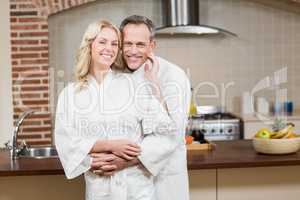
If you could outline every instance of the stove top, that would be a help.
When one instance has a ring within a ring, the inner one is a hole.
[[[191,118],[196,119],[212,120],[227,120],[236,119],[238,118],[233,115],[234,114],[228,113],[224,113],[220,112],[218,113],[212,114],[196,115]]]
[[[242,120],[239,118],[230,113],[225,113],[219,112],[221,113],[209,114],[199,115],[193,116],[191,121],[188,123],[191,123],[190,126],[192,130],[198,130],[202,133],[204,134],[205,138],[211,141],[220,140],[231,140],[238,139],[242,138]]]

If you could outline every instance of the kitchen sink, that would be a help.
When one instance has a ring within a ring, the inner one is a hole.
[[[19,151],[18,153],[18,157],[31,158],[39,159],[46,158],[54,158],[58,157],[58,155],[56,149],[53,147],[36,147],[34,148],[25,148]]]

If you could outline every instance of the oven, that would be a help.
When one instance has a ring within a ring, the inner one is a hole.
[[[189,124],[191,131],[197,131],[204,135],[204,138],[209,141],[232,140],[244,139],[243,138],[243,123],[241,119],[237,117],[230,113],[224,113],[218,112],[220,113],[208,114],[196,115],[191,118],[190,119]]]

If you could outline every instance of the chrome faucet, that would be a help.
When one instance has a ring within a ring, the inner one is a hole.
[[[16,122],[16,124],[13,134],[12,143],[11,152],[12,152],[11,154],[13,160],[17,159],[19,150],[21,150],[18,147],[17,140],[20,127],[22,124],[25,118],[35,112],[34,110],[28,110],[21,114],[20,116]]]

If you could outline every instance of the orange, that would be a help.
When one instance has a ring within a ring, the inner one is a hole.
[[[185,138],[186,144],[192,144],[192,143],[194,139],[192,136],[188,135],[186,135]]]

